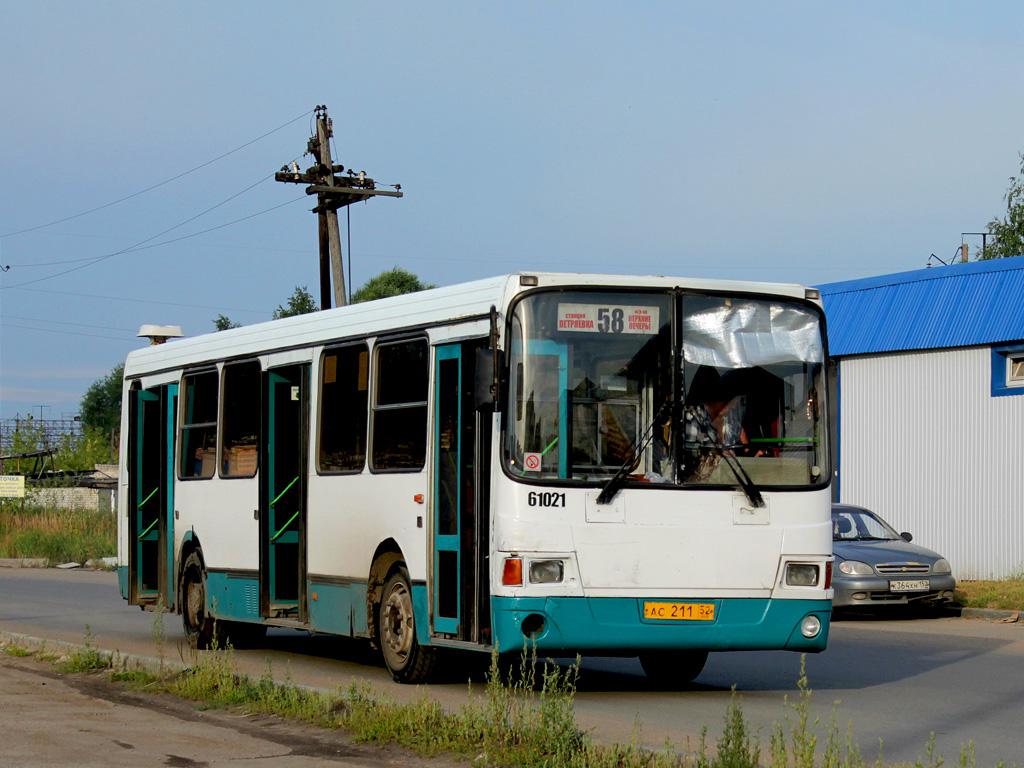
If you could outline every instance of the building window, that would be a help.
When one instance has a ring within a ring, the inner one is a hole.
[[[179,473],[181,478],[208,478],[214,475],[216,467],[217,416],[218,412],[218,373],[211,371],[184,375],[182,385],[182,407]]]
[[[223,369],[223,389],[221,449],[221,475],[225,477],[250,477],[256,474],[258,459],[258,438],[260,430],[261,396],[261,373],[259,363],[254,361],[228,365]]]
[[[992,396],[1024,395],[1024,344],[996,346],[992,348],[992,358],[991,391]]]
[[[369,353],[365,343],[325,350],[321,359],[318,468],[325,473],[362,471],[365,464],[368,397]]]
[[[1016,354],[1007,355],[1007,386],[1024,386],[1024,353]]]
[[[419,470],[424,466],[427,440],[428,350],[425,338],[379,344],[374,348],[376,358],[372,434],[372,469],[377,470]]]

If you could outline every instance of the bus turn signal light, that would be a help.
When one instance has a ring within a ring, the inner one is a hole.
[[[502,584],[506,586],[522,586],[523,582],[523,570],[521,558],[505,558],[502,579]]]

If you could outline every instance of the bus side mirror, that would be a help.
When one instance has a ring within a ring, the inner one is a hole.
[[[476,351],[475,370],[475,385],[474,389],[475,405],[478,410],[493,410],[498,401],[500,394],[500,373],[504,364],[504,352],[491,349],[481,349]]]

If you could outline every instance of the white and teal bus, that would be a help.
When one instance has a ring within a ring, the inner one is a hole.
[[[683,683],[699,674],[710,651],[770,649],[816,652],[826,648],[831,608],[830,472],[824,320],[817,292],[794,285],[646,277],[539,273],[512,275],[344,307],[152,346],[129,354],[125,367],[120,478],[119,585],[129,604],[178,612],[193,646],[256,641],[267,627],[287,627],[370,639],[397,681],[427,680],[446,648],[519,652],[527,643],[546,655],[638,656],[648,674]]]

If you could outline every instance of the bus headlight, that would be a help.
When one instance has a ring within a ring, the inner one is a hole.
[[[564,577],[564,561],[560,560],[535,560],[530,562],[529,567],[529,581],[532,583],[559,583],[563,581]]]
[[[786,569],[786,576],[785,581],[788,586],[800,586],[810,587],[818,585],[819,575],[819,567],[815,564],[788,563]]]

